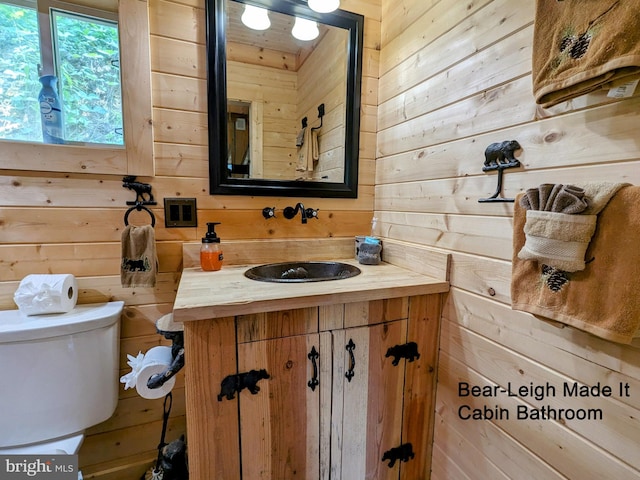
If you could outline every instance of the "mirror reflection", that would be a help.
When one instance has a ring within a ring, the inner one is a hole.
[[[310,9],[304,0],[207,0],[207,25],[210,178],[212,194],[233,194],[356,198],[357,194],[357,179],[363,28],[363,16],[340,10],[328,13],[319,13]]]
[[[226,56],[227,60],[227,111],[228,171],[231,178],[259,178],[303,181],[344,182],[346,95],[349,35],[347,30],[298,17],[227,0]]]

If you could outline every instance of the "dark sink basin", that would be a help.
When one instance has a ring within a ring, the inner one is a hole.
[[[348,264],[340,262],[324,261],[310,261],[308,262],[287,262],[261,265],[248,269],[244,274],[247,278],[260,281],[282,283],[295,283],[325,281],[349,278],[358,275],[361,271],[358,267]]]

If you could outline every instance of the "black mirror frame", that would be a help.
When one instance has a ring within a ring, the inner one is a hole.
[[[357,198],[360,125],[361,84],[364,28],[364,16],[340,10],[330,13],[320,14],[313,11],[300,1],[292,0],[232,0],[267,8],[272,11],[304,17],[348,30],[349,36],[345,138],[345,183],[309,181],[285,181],[261,179],[240,179],[228,177],[226,164],[227,150],[227,119],[225,0],[205,0],[206,26],[208,119],[210,194],[303,197]]]

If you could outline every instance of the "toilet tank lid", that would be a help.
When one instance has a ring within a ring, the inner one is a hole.
[[[12,310],[0,311],[0,344],[15,342],[37,340],[73,334],[98,329],[112,325],[118,321],[124,305],[124,301],[117,301],[103,303],[78,305],[68,313],[28,316],[18,310]]]

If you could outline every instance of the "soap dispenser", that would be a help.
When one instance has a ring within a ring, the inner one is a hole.
[[[223,253],[220,244],[220,238],[216,235],[215,226],[220,224],[220,222],[207,222],[208,230],[206,234],[202,239],[202,243],[200,253],[200,263],[203,271],[216,271],[221,269],[223,258]]]

